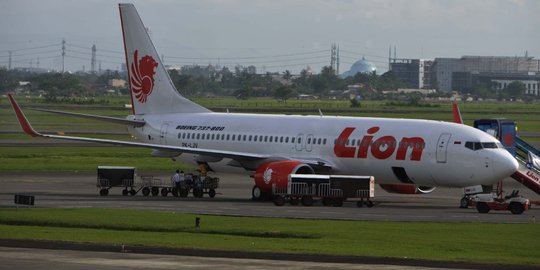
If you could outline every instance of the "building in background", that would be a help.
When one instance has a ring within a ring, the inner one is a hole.
[[[411,89],[433,89],[432,78],[431,74],[432,72],[433,60],[423,59],[398,59],[394,58],[390,60],[390,70],[404,83]]]
[[[487,83],[491,85],[501,84],[497,86],[504,90],[504,82],[509,81],[522,81],[532,91],[538,88],[538,83],[535,85],[533,81],[540,81],[540,61],[528,56],[523,57],[491,56],[464,56],[460,58],[436,58],[432,67],[432,78],[436,83],[436,88],[440,91],[448,92],[453,91],[467,92],[480,83]]]
[[[363,56],[362,59],[357,61],[351,66],[350,70],[347,71],[339,75],[342,78],[350,77],[354,76],[358,73],[372,73],[377,71],[377,70],[376,66],[372,63],[367,61]]]

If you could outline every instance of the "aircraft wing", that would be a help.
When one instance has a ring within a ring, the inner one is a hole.
[[[105,121],[120,124],[133,125],[131,126],[139,127],[145,125],[145,121],[139,120],[132,120],[120,118],[106,116],[102,116],[87,114],[68,112],[60,111],[45,109],[34,108],[33,110],[34,110],[53,113],[73,116],[78,117],[87,118],[91,119]]]
[[[48,134],[42,134],[33,129],[33,128],[11,94],[9,94],[8,97],[15,112],[19,123],[25,133],[33,137],[40,137],[87,142],[94,142],[106,144],[140,147],[143,147],[153,149],[183,153],[199,154],[200,155],[220,157],[229,158],[237,160],[259,160],[272,158],[271,156],[265,155],[241,152],[216,150],[210,149],[194,148],[166,145],[144,143],[115,140],[91,138]]]

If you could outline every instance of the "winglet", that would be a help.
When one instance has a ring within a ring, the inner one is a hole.
[[[460,110],[457,103],[453,103],[453,117],[454,123],[463,124],[463,121]]]
[[[33,137],[43,136],[42,135],[33,129],[26,117],[13,97],[12,94],[8,94],[9,99],[12,106],[17,117],[17,119],[21,127],[25,133]]]

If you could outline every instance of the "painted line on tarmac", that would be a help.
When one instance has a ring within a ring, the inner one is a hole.
[[[221,209],[226,210],[240,210],[240,208],[232,207],[220,207]]]
[[[324,214],[333,214],[331,215],[338,214],[343,214],[340,212],[335,212],[323,211],[319,213]]]
[[[298,210],[285,210],[285,212],[294,213],[309,213],[312,211]]]

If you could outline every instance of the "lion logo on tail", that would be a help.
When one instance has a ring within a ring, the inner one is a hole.
[[[154,86],[154,82],[155,68],[159,65],[152,56],[147,55],[138,60],[138,50],[135,50],[133,60],[131,64],[131,71],[130,76],[131,90],[139,102],[144,103],[147,101],[148,96],[152,93]]]

